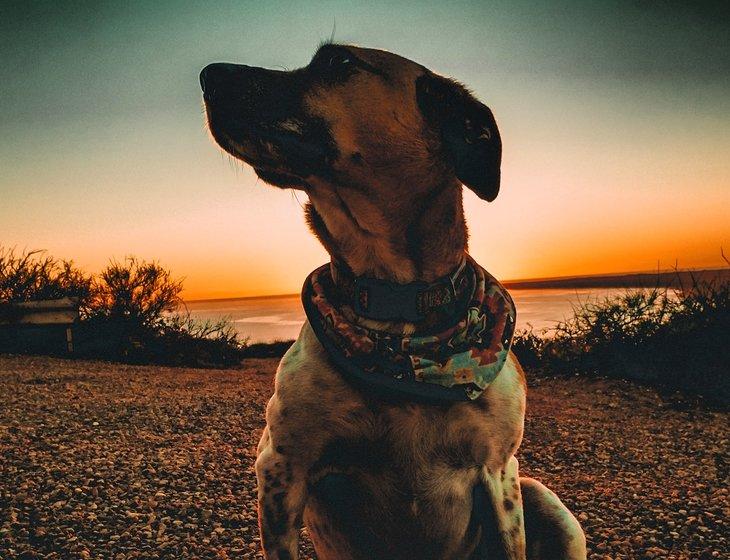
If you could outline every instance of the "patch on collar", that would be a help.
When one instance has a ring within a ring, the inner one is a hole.
[[[467,255],[467,274],[472,276],[473,291],[466,307],[452,326],[435,333],[406,335],[374,330],[352,323],[341,310],[336,287],[333,282],[329,263],[318,268],[306,278],[302,293],[303,306],[314,332],[334,363],[351,381],[379,390],[381,394],[434,402],[475,400],[498,375],[505,363],[514,331],[516,313],[513,301],[504,287],[475,261]]]

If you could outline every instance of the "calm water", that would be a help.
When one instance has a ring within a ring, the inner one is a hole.
[[[279,339],[293,339],[297,337],[305,316],[298,296],[286,296],[284,297],[187,303],[188,309],[195,318],[202,320],[218,320],[222,318],[228,318],[243,338],[248,338],[250,342],[268,342]],[[536,330],[553,326],[556,322],[572,315],[572,306],[580,302],[591,301],[622,292],[622,289],[514,289],[510,291],[517,308],[517,328],[527,328],[529,324]]]

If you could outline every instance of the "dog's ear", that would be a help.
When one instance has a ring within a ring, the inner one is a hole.
[[[421,76],[416,80],[417,101],[420,109],[428,123],[436,128],[440,134],[444,149],[451,161],[458,179],[483,199],[490,201],[495,199],[499,191],[500,181],[501,141],[499,132],[491,110],[485,105],[477,100],[464,86],[452,80],[428,73]]]

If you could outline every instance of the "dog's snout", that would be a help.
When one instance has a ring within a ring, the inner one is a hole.
[[[206,98],[210,98],[214,96],[217,90],[219,90],[221,85],[231,73],[226,67],[231,65],[223,63],[213,63],[204,67],[200,74],[200,82],[203,93]]]
[[[201,88],[203,93],[205,94],[207,89],[207,85],[209,80],[209,76],[208,76],[210,69],[211,64],[202,69],[199,75],[199,79]]]
[[[206,99],[211,99],[223,90],[233,87],[236,83],[240,81],[244,73],[250,67],[243,65],[224,63],[211,63],[202,69],[199,76],[201,88]]]

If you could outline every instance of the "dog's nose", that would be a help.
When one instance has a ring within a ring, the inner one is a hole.
[[[209,67],[210,66],[205,66],[201,71],[199,75],[199,80],[202,92],[205,93],[206,91],[206,80]]]
[[[200,73],[199,78],[202,91],[206,97],[214,93],[215,87],[215,83],[219,78],[221,71],[220,67],[222,63],[213,63],[204,67]]]
[[[242,75],[242,71],[248,68],[247,66],[228,63],[212,63],[203,68],[199,76],[201,88],[206,99],[212,99],[224,89],[234,87],[241,79]]]

